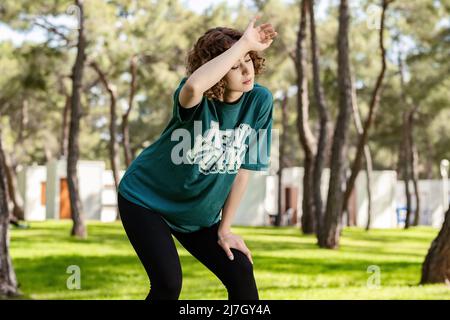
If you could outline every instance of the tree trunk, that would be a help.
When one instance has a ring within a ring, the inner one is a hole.
[[[118,192],[119,176],[120,161],[119,152],[119,146],[116,137],[116,123],[117,119],[116,114],[116,94],[115,90],[109,82],[104,72],[103,72],[95,61],[91,61],[90,65],[97,73],[101,81],[108,93],[110,97],[110,124],[109,128],[110,138],[109,148],[110,160],[116,192]]]
[[[406,208],[406,215],[404,228],[408,229],[410,225],[411,216],[412,208],[411,194],[409,180],[410,182],[410,160],[409,160],[411,153],[409,149],[410,145],[408,137],[410,129],[407,111],[405,111],[403,115],[403,143],[401,147],[402,149],[402,156],[403,178],[405,186]]]
[[[126,112],[122,117],[122,128],[123,142],[125,162],[127,169],[131,163],[133,156],[130,146],[129,127],[128,119],[132,108],[135,94],[136,90],[137,63],[137,55],[133,55],[130,61],[130,69],[131,77],[130,90],[129,103],[128,108]]]
[[[371,189],[372,173],[373,168],[372,164],[372,160],[369,147],[366,145],[364,153],[365,154],[366,164],[366,179],[367,181],[366,186],[368,198],[367,223],[365,229],[366,231],[370,230],[371,226],[372,214],[372,187]]]
[[[97,73],[101,81],[105,88],[108,92],[110,96],[110,140],[109,146],[110,160],[113,176],[114,183],[116,192],[115,193],[117,196],[118,192],[118,187],[120,178],[119,175],[120,162],[119,149],[119,145],[116,138],[116,130],[117,132],[116,123],[117,119],[116,114],[116,103],[117,99],[115,90],[106,77],[105,73],[103,72],[95,61],[89,63]],[[116,219],[120,221],[120,216],[118,213],[116,207]],[[128,152],[129,150],[129,144],[128,146]]]
[[[364,147],[364,153],[363,153],[365,161],[366,167],[366,179],[367,181],[366,186],[368,201],[367,222],[366,226],[366,230],[370,229],[371,220],[372,212],[372,194],[371,190],[372,170],[372,160],[369,146],[367,143]],[[356,90],[354,84],[354,77],[352,77],[352,113],[357,133],[360,137],[363,133],[363,128],[358,105],[357,100]],[[346,208],[348,212],[348,202]]]
[[[69,119],[71,108],[70,104],[71,102],[71,96],[68,91],[64,83],[64,76],[60,75],[58,76],[59,82],[59,91],[61,95],[63,95],[65,99],[65,103],[63,111],[62,126],[60,142],[59,151],[59,158],[63,158],[67,159],[68,155],[68,148],[69,126]]]
[[[82,0],[75,0],[75,5],[79,7],[79,22],[78,39],[76,60],[72,69],[72,82],[71,111],[68,153],[67,168],[67,175],[72,218],[73,224],[71,235],[83,238],[87,237],[87,232],[84,221],[79,192],[79,186],[77,174],[77,164],[79,157],[79,132],[81,113],[81,92],[85,58],[85,51],[86,45],[84,33],[84,22],[83,5]]]
[[[355,158],[352,164],[350,177],[347,181],[342,210],[346,210],[347,206],[348,200],[353,189],[356,179],[361,168],[363,155],[364,155],[364,149],[367,144],[369,131],[375,117],[375,115],[379,105],[380,95],[386,67],[386,56],[383,37],[384,31],[384,27],[385,13],[390,2],[386,0],[383,0],[382,7],[379,36],[380,56],[382,65],[370,102],[368,115],[364,125],[363,133],[359,136]]]
[[[418,186],[418,157],[413,134],[414,117],[419,108],[419,104],[414,104],[409,101],[406,92],[406,87],[404,77],[404,68],[403,61],[399,52],[398,59],[398,64],[401,88],[401,97],[406,110],[403,113],[403,133],[401,149],[401,154],[404,177],[406,202],[406,208],[407,212],[406,214],[405,229],[409,228],[411,224],[412,207],[411,194],[409,183],[411,179],[413,182],[415,201],[415,213],[413,225],[418,226],[420,215],[420,196]]]
[[[5,177],[6,173],[2,164],[5,162],[3,158],[3,148],[1,138],[0,139],[0,297],[7,297],[16,296],[20,294],[18,287],[15,273],[9,251],[9,221],[8,198]],[[1,134],[1,127],[0,132]]]
[[[4,162],[3,165],[5,172],[8,191],[9,197],[13,204],[12,215],[18,219],[16,220],[25,220],[24,207],[24,203],[23,199],[21,195],[18,191],[18,185],[16,172],[12,166],[11,160],[9,154],[5,150],[1,149],[0,148],[1,156]]]
[[[15,144],[16,150],[11,154],[3,149],[0,150],[1,155],[4,162],[3,164],[6,176],[6,181],[8,192],[8,198],[7,202],[9,213],[9,223],[17,227],[21,227],[20,220],[25,220],[24,206],[24,202],[23,198],[18,190],[17,173],[16,175],[17,163],[14,156],[21,150],[22,150],[23,136],[19,134],[16,140]],[[1,140],[1,133],[0,138]],[[10,124],[11,127],[11,121]]]
[[[305,43],[306,36],[307,0],[301,1],[301,15],[299,29],[297,37],[296,57],[297,85],[298,89],[297,100],[297,125],[300,143],[302,146],[305,154],[304,163],[303,190],[302,212],[301,223],[301,227],[304,234],[311,234],[315,232],[315,219],[313,195],[313,179],[315,140],[308,123],[309,113],[309,104],[306,72],[307,66]]]
[[[410,115],[410,125],[411,129],[409,133],[409,140],[410,146],[409,151],[411,152],[410,156],[410,160],[411,176],[413,183],[414,193],[416,206],[415,207],[415,213],[414,217],[413,226],[418,226],[420,218],[420,198],[418,180],[419,179],[418,174],[418,155],[417,148],[415,143],[413,134],[414,116],[416,108],[414,108]]]
[[[433,241],[430,247],[427,255],[422,266],[422,274],[420,284],[435,283],[445,283],[450,286],[450,206],[445,215],[445,219],[442,227],[437,237]]]
[[[324,90],[321,84],[320,77],[319,50],[318,39],[317,41],[314,11],[314,1],[310,0],[309,3],[310,30],[311,38],[312,62],[313,77],[314,95],[320,119],[319,136],[313,171],[313,181],[314,203],[317,239],[319,239],[319,233],[322,229],[322,224],[324,212],[321,191],[321,187],[322,175],[325,159],[327,156],[327,145],[328,135],[329,117],[325,100]]]
[[[20,119],[18,136],[17,140],[20,144],[23,142],[24,138],[24,133],[28,124],[28,101],[25,97],[23,99],[20,110]]]
[[[287,100],[288,102],[287,94],[287,90],[283,98],[282,107],[282,132],[279,151],[279,159],[278,182],[278,212],[275,221],[275,226],[280,226],[282,218],[285,213],[282,206],[283,189],[282,184],[282,172],[284,168],[285,147],[287,135],[287,130],[288,126],[287,119]]]
[[[67,158],[68,154],[68,147],[69,125],[69,119],[71,107],[70,106],[71,98],[69,94],[65,94],[65,104],[63,112],[63,119],[61,136],[60,147],[60,157]]]
[[[346,179],[343,171],[344,167],[346,143],[349,117],[352,109],[351,88],[348,35],[349,31],[349,12],[347,0],[341,0],[339,11],[339,26],[337,42],[338,50],[338,78],[339,100],[339,111],[333,138],[330,169],[330,176],[326,210],[324,220],[324,224],[319,241],[319,246],[327,248],[337,248],[339,245],[339,241],[341,225],[343,200],[343,192],[342,185]]]

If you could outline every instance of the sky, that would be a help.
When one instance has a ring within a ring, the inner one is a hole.
[[[14,31],[5,24],[0,22],[0,42],[6,40],[12,40],[15,45],[19,45],[25,41],[42,42],[46,40],[46,32],[37,26],[27,33]],[[213,0],[181,0],[181,3],[186,4],[188,8],[200,14],[204,12],[204,10],[215,3],[219,3],[223,1]],[[52,23],[65,25],[68,24],[67,18],[61,19],[49,19]],[[227,0],[230,6],[235,6],[239,4],[240,0]],[[250,0],[242,0],[246,3],[250,4],[253,2]]]
[[[6,25],[0,22],[0,42],[6,40],[12,40],[15,46],[19,46],[23,41],[42,42],[46,41],[46,32],[42,28],[36,27],[32,28],[29,32],[18,32],[13,30]],[[210,6],[225,1],[225,0],[181,0],[179,1],[192,10],[200,14]],[[65,15],[57,18],[49,18],[48,20],[56,25],[65,25],[70,27],[73,21]],[[253,5],[253,0],[226,0],[227,3],[231,6],[237,6],[242,1],[249,7]],[[319,6],[318,17],[321,14],[323,6]],[[282,0],[287,3],[291,3],[294,0]]]
[[[202,13],[206,8],[215,3],[219,3],[223,1],[211,0],[182,0],[181,3],[186,3],[189,8],[194,11],[198,13]],[[238,0],[227,0],[230,6],[236,6],[240,1]],[[251,3],[251,1],[246,1],[244,0],[245,3]]]

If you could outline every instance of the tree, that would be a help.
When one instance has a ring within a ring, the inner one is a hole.
[[[445,283],[450,286],[450,206],[445,215],[445,219],[441,229],[437,237],[433,241],[430,247],[422,266],[422,274],[420,284],[435,283]]]
[[[373,166],[372,163],[372,159],[369,146],[367,143],[364,147],[364,156],[366,167],[366,184],[368,208],[367,213],[367,217],[366,230],[370,229],[372,213],[372,192],[371,188],[372,174],[372,170]],[[354,80],[352,80],[352,106],[353,108],[352,113],[356,129],[359,136],[361,136],[364,131],[360,115],[359,107],[358,107],[356,91],[354,83]],[[350,214],[348,211],[349,220],[350,222]]]
[[[12,165],[11,161],[10,156],[2,147],[0,151],[2,153],[1,158],[4,162],[0,164],[3,165],[6,177],[7,189],[8,189],[9,199],[12,203],[12,216],[19,220],[24,220],[25,218],[23,204],[23,199],[21,195],[18,191],[18,187],[17,176],[16,172]]]
[[[298,89],[297,98],[297,124],[299,140],[303,148],[304,152],[303,196],[302,207],[301,227],[304,234],[310,234],[315,232],[315,220],[313,194],[313,183],[314,155],[316,147],[315,139],[308,123],[309,115],[308,81],[306,72],[307,66],[307,62],[305,42],[306,36],[306,25],[308,0],[302,0],[300,6],[301,14],[298,34],[297,37],[296,56],[295,63],[297,74],[297,85]]]
[[[341,0],[339,10],[339,25],[337,41],[338,51],[338,78],[339,100],[339,111],[334,132],[331,155],[330,174],[327,202],[323,227],[319,239],[319,246],[333,249],[338,247],[341,228],[341,217],[343,201],[343,190],[342,186],[345,178],[343,170],[344,166],[348,124],[349,117],[352,109],[351,76],[350,72],[349,51],[348,37],[350,16],[349,15],[348,0]]]
[[[314,96],[319,115],[319,135],[315,157],[313,172],[314,213],[315,212],[316,231],[317,237],[319,237],[319,233],[322,228],[323,212],[323,207],[321,191],[322,173],[327,152],[328,129],[329,123],[329,117],[325,99],[324,89],[320,79],[319,46],[316,31],[316,27],[314,13],[314,0],[308,1],[310,22],[311,43],[313,78]]]
[[[4,124],[3,131],[5,136],[2,156],[9,197],[12,209],[12,222],[25,219],[24,202],[18,188],[17,168],[19,164],[23,163],[24,156],[27,156],[27,146],[33,140],[33,147],[39,148],[39,137],[42,133],[52,131],[53,128],[47,126],[53,114],[50,110],[53,102],[46,91],[50,81],[48,75],[58,60],[58,55],[56,51],[24,45],[9,52],[6,45],[2,47],[5,61],[16,70],[12,73],[5,67],[4,72],[1,87],[0,99],[6,107],[3,114],[9,125]],[[52,152],[52,141],[46,140],[44,149],[45,157]],[[35,156],[37,152],[31,151]]]
[[[410,186],[410,182],[412,179],[414,189],[415,205],[415,212],[413,225],[417,226],[419,222],[420,210],[420,199],[418,187],[417,150],[414,140],[413,129],[415,116],[418,111],[420,104],[411,102],[406,95],[406,88],[404,76],[404,64],[399,52],[398,61],[401,93],[401,97],[405,110],[402,117],[403,121],[403,126],[402,143],[399,151],[401,162],[401,166],[403,170],[403,178],[405,186],[406,206],[406,215],[404,228],[408,229],[411,223],[412,207]]]
[[[363,131],[359,136],[356,153],[354,160],[351,167],[351,174],[347,181],[344,195],[342,211],[346,210],[347,208],[348,201],[352,192],[354,185],[362,164],[362,159],[367,152],[365,148],[367,144],[369,132],[373,122],[377,109],[378,109],[383,80],[386,68],[386,54],[384,46],[384,37],[383,39],[384,29],[385,13],[390,2],[387,0],[383,0],[380,24],[379,40],[381,64],[382,66],[375,85],[370,102],[368,115],[364,124]]]
[[[62,124],[60,141],[59,152],[59,158],[63,158],[67,159],[68,153],[68,148],[69,126],[69,118],[71,109],[70,105],[71,101],[71,96],[68,92],[64,83],[64,77],[59,76],[59,92],[63,95],[65,100],[63,112],[62,117]]]
[[[138,57],[135,53],[130,60],[130,75],[131,73],[130,91],[127,111],[122,115],[122,126],[121,126],[123,138],[124,155],[126,167],[130,166],[132,159],[132,153],[130,145],[129,124],[129,116],[132,109],[135,95],[137,87],[136,81],[137,75],[137,65]]]
[[[86,57],[85,51],[86,47],[86,41],[84,33],[84,25],[83,0],[75,0],[75,4],[79,9],[79,22],[77,50],[76,59],[72,69],[72,93],[70,106],[71,110],[69,138],[67,170],[67,175],[69,190],[71,213],[73,224],[71,235],[83,238],[87,237],[87,231],[84,222],[79,191],[79,186],[77,174],[77,165],[79,157],[79,138],[81,111],[81,93],[83,76],[84,64]]]
[[[3,150],[2,139],[0,138],[0,296],[6,296],[6,297],[18,295],[19,293],[16,277],[9,251],[9,212],[7,202],[8,204],[8,196],[5,178],[6,175],[4,167]],[[0,128],[0,136],[1,138],[1,126]]]
[[[103,85],[107,91],[110,97],[110,131],[109,129],[110,136],[109,149],[111,166],[113,174],[113,178],[116,190],[118,193],[119,177],[120,160],[119,153],[119,147],[116,136],[116,122],[117,116],[116,107],[117,95],[115,87],[109,82],[105,73],[101,70],[99,66],[95,61],[91,61],[90,65],[97,73]]]
[[[280,227],[281,223],[282,217],[285,212],[283,212],[282,205],[283,190],[282,183],[282,172],[285,166],[284,162],[285,156],[287,133],[288,124],[287,121],[287,113],[288,95],[287,91],[283,94],[283,99],[281,104],[282,120],[282,134],[280,139],[279,156],[278,181],[278,188],[277,186],[278,194],[278,213],[275,219],[275,225]]]

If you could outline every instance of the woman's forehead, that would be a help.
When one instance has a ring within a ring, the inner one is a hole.
[[[247,53],[243,56],[242,56],[240,60],[243,59],[244,59],[250,55],[249,51],[248,53]]]

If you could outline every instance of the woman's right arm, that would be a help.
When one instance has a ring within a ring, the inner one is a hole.
[[[201,66],[190,75],[180,92],[179,99],[182,106],[188,108],[196,106],[202,99],[203,93],[212,87],[222,79],[239,59],[245,55],[250,51],[255,50],[262,51],[269,47],[273,40],[271,39],[277,34],[273,29],[270,23],[263,24],[255,28],[254,25],[259,16],[255,16],[250,22],[241,38],[232,46],[227,50]]]
[[[250,50],[245,39],[241,37],[236,43],[227,50],[204,64],[192,73],[185,83],[180,92],[179,98],[181,106],[188,108],[196,106],[202,99],[204,91],[205,92],[212,87],[223,78],[236,62]]]

